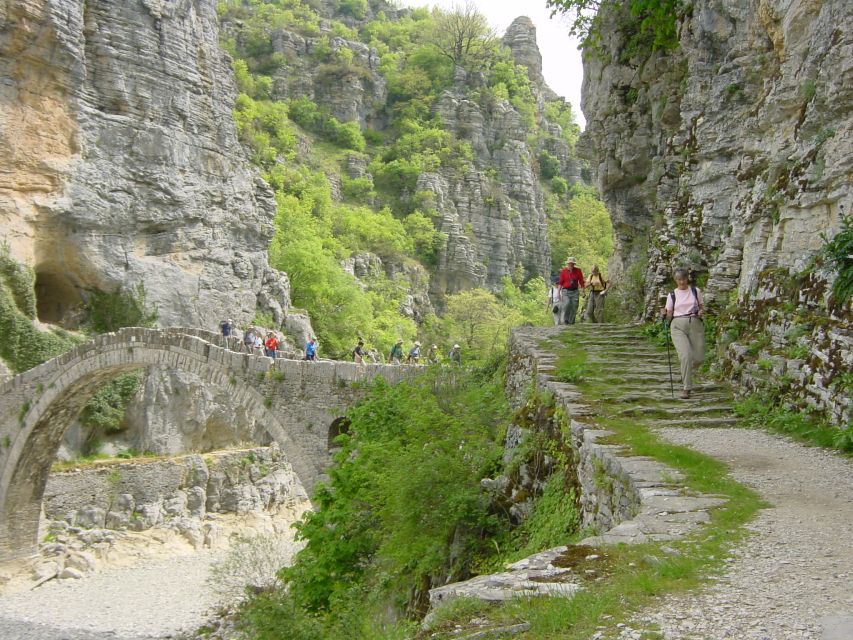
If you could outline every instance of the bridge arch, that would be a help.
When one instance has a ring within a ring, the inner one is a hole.
[[[256,390],[259,380],[265,379],[273,363],[269,358],[230,352],[199,337],[173,330],[162,331],[134,328],[100,336],[61,356],[21,374],[0,386],[0,561],[26,556],[35,551],[42,498],[52,462],[66,430],[98,388],[106,382],[125,372],[153,365],[193,372],[206,382],[229,387],[235,400],[245,406],[280,446],[301,482],[309,492],[320,473],[300,439],[280,418],[282,408]]]

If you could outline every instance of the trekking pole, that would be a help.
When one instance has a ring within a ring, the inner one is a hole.
[[[674,385],[673,378],[671,357],[670,340],[670,336],[668,330],[668,326],[666,320],[666,316],[663,316],[662,323],[664,328],[665,334],[665,339],[667,350],[668,360],[669,376],[671,391],[671,395],[674,400]]]

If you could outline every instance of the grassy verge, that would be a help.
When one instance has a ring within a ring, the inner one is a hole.
[[[753,394],[744,397],[735,404],[734,411],[741,419],[741,425],[745,427],[760,428],[789,436],[800,442],[832,449],[848,456],[853,455],[853,427],[849,426],[845,429],[834,427],[815,416],[803,412],[788,409],[760,394]]]

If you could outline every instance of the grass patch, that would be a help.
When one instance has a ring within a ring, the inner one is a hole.
[[[802,443],[834,449],[846,455],[853,455],[853,428],[842,429],[832,426],[815,416],[800,411],[788,409],[760,394],[753,394],[745,397],[735,404],[734,411],[741,419],[741,425],[751,428],[760,428],[787,435]]]

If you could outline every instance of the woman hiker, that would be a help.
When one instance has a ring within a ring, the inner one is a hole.
[[[693,373],[704,360],[704,325],[702,319],[704,315],[704,305],[702,293],[698,288],[689,284],[689,275],[686,269],[678,268],[674,273],[676,289],[668,295],[666,305],[662,312],[670,322],[670,330],[673,343],[679,358],[683,388],[680,398],[687,399],[691,394]]]
[[[601,273],[598,266],[594,265],[586,283],[589,293],[587,305],[587,321],[594,323],[603,323],[603,317],[604,299],[607,293],[608,282]]]

